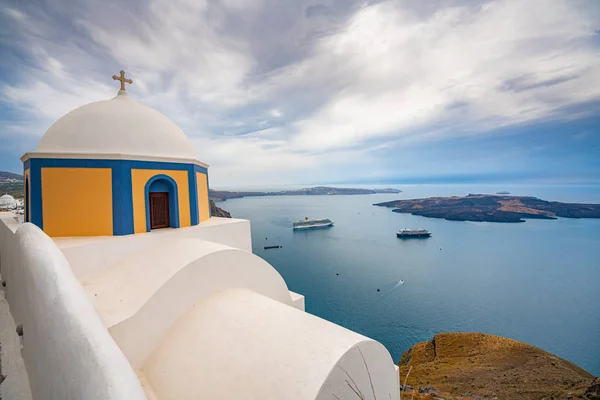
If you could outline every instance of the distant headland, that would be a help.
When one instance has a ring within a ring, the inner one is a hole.
[[[383,193],[386,194],[394,194],[401,193],[401,190],[388,188],[382,189],[340,188],[322,186],[318,187],[268,192],[240,191],[221,191],[209,190],[209,197],[214,200],[221,201],[232,198],[252,197],[261,196],[287,196],[308,195],[312,196],[325,195],[354,195],[377,194]]]
[[[374,205],[394,208],[392,212],[407,213],[434,218],[441,218],[454,221],[523,222],[527,219],[557,219],[557,217],[570,218],[600,218],[600,204],[586,204],[551,202],[532,197],[510,196],[478,194],[470,194],[464,197],[435,197],[419,199],[399,200],[374,204]]]

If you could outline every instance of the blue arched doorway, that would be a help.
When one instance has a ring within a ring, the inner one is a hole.
[[[145,186],[146,218],[146,223],[147,231],[168,227],[175,228],[179,228],[179,209],[177,185],[175,181],[169,176],[160,174],[149,179]]]

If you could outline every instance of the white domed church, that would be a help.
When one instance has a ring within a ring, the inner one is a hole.
[[[35,152],[27,153],[23,156],[26,198],[25,219],[40,227],[51,237],[125,235],[168,227],[177,228],[195,225],[209,218],[207,165],[197,160],[192,143],[176,124],[160,113],[131,99],[123,87],[113,99],[88,104],[70,112],[52,125],[43,136]]]
[[[12,213],[0,213],[0,271],[10,317],[0,321],[0,343],[11,356],[3,371],[7,378],[0,387],[0,397],[24,399],[178,399],[295,399],[398,399],[399,391],[398,373],[387,350],[380,343],[305,312],[303,296],[289,290],[281,275],[268,263],[252,253],[249,220],[210,217],[208,194],[208,166],[197,159],[192,143],[177,125],[160,113],[136,102],[127,94],[124,83],[133,83],[120,74],[121,89],[113,99],[92,103],[73,110],[54,123],[42,137],[36,151],[23,155],[25,187],[25,223],[20,223]]]
[[[17,206],[17,202],[14,197],[8,194],[3,194],[5,195],[0,196],[0,209],[2,209],[9,210],[14,208]]]

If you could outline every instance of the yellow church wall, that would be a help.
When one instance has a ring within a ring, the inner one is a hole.
[[[26,206],[25,209],[26,215],[25,217],[25,221],[31,221],[31,215],[30,211],[31,207],[31,186],[30,169],[28,168],[29,169],[25,169],[23,177],[24,181],[24,196],[27,196],[27,198],[24,197],[24,202]],[[25,186],[25,182],[28,182],[29,186],[29,193],[26,193]]]
[[[199,218],[199,222],[202,222],[210,218],[209,198],[208,191],[208,179],[206,174],[200,172],[196,172],[198,198]]]
[[[146,226],[146,209],[145,186],[149,179],[156,175],[162,174],[168,176],[174,180],[177,184],[180,227],[186,227],[191,226],[190,204],[189,197],[188,171],[182,170],[160,170],[138,169],[131,169],[132,179],[132,194],[134,225],[134,233],[142,233],[147,231]]]
[[[108,168],[65,168],[50,167],[41,169],[43,225],[43,231],[51,237],[72,236],[107,236],[113,234],[112,195],[112,170]]]

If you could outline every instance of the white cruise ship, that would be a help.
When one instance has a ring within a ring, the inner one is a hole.
[[[402,238],[426,238],[431,236],[431,233],[424,229],[415,229],[417,230],[404,228],[404,229],[399,230],[397,233],[397,237]]]
[[[293,230],[301,230],[321,228],[329,227],[333,226],[333,222],[328,218],[320,219],[309,219],[308,217],[303,220],[298,221],[293,223]]]

